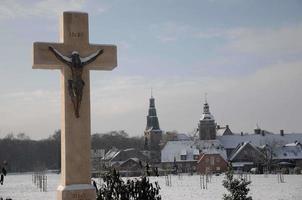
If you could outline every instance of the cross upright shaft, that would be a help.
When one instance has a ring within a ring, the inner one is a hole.
[[[61,129],[61,184],[58,190],[70,185],[84,185],[90,184],[91,180],[90,150],[91,146],[90,136],[91,132],[90,107],[90,87],[89,70],[111,70],[117,66],[116,46],[112,45],[93,45],[89,44],[88,22],[88,13],[64,12],[61,22],[60,43],[49,43],[35,42],[33,46],[33,69],[60,69],[61,73],[61,96],[62,100]],[[56,57],[54,53],[49,50],[49,47],[53,47],[64,56],[70,56],[73,51],[77,51],[81,57],[86,57],[101,49],[104,52],[91,63],[83,67],[81,78],[84,83],[79,110],[80,115],[77,118],[74,114],[74,106],[70,96],[70,82],[72,78],[72,70]]]

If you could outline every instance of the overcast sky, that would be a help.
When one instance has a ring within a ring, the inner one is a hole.
[[[189,133],[194,131],[201,116],[204,99],[204,93],[208,93],[210,109],[219,125],[229,124],[234,132],[252,132],[257,122],[262,129],[277,132],[282,128],[287,132],[302,132],[302,11],[302,1],[296,0],[224,0],[154,0],[150,1],[132,0],[63,0],[42,0],[38,1],[2,0],[0,4],[0,91],[0,138],[11,132],[16,134],[23,132],[35,139],[46,138],[60,127],[60,87],[59,70],[32,70],[32,43],[36,41],[57,42],[59,37],[59,17],[63,10],[84,11],[89,13],[90,27],[90,43],[116,44],[118,48],[118,67],[112,71],[92,71],[91,76],[92,133],[101,133],[113,130],[124,130],[133,136],[142,135],[145,128],[150,92],[152,86],[161,129],[166,131],[173,130]]]

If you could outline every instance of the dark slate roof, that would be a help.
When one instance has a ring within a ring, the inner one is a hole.
[[[298,142],[302,143],[302,134],[298,133],[293,133],[289,134],[284,134],[284,137],[279,134],[263,134],[265,135],[259,134],[247,134],[239,135],[241,134],[227,135],[217,136],[217,140],[219,140],[224,147],[224,148],[228,149],[232,149],[236,148],[238,144],[245,142],[250,142],[254,145],[259,147],[268,144],[272,146],[273,145],[283,146],[284,145],[290,143]]]
[[[160,130],[159,122],[156,111],[155,104],[155,100],[152,96],[149,100],[149,107],[147,119],[146,131],[153,130]]]
[[[231,156],[229,160],[231,160],[231,161],[235,159],[237,156],[237,155],[241,153],[241,151],[242,151],[247,148],[248,145],[250,147],[260,154],[261,154],[263,153],[259,151],[258,148],[251,143],[249,142],[245,142],[240,145],[238,145],[236,150],[234,150],[234,152]]]

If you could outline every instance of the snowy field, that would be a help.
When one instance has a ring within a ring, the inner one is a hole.
[[[161,187],[162,200],[192,200],[196,199],[213,200],[218,200],[222,199],[222,195],[226,192],[222,185],[223,176],[213,176],[211,181],[208,185],[208,189],[206,190],[200,188],[200,177],[197,175],[191,176],[183,175],[182,177],[176,176],[171,177],[172,186],[166,186],[165,181],[165,177],[151,177],[150,181],[158,181]],[[302,200],[302,175],[284,175],[285,183],[278,183],[276,175],[268,175],[268,177],[264,177],[264,175],[251,175],[252,184],[250,186],[251,189],[250,194],[254,200],[264,200],[268,199],[277,200]],[[48,174],[48,188],[47,192],[40,192],[32,182],[32,174],[23,174],[21,175],[10,175],[6,176],[4,185],[0,186],[0,197],[6,198],[10,197],[14,200],[51,200],[56,199],[56,189],[59,182],[59,175],[53,174]]]

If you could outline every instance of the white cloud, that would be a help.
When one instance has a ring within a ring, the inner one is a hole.
[[[251,29],[237,29],[228,31],[227,33],[230,40],[226,47],[226,50],[231,50],[235,52],[252,54],[261,55],[284,54],[286,55],[291,54],[302,53],[302,44],[301,40],[302,30],[302,25],[293,25],[285,27],[277,28],[273,28]]]
[[[168,22],[166,23],[158,24],[154,24],[149,27],[150,31],[152,31],[157,39],[158,39],[162,42],[166,43],[167,42],[171,42],[176,41],[182,38],[187,37],[191,37],[193,27],[186,25],[173,22]]]
[[[279,55],[302,54],[302,44],[301,40],[302,30],[302,24],[294,24],[292,25],[285,26],[274,28],[249,28],[241,27],[229,29],[212,29],[204,31],[200,31],[195,33],[196,38],[205,39],[211,39],[220,38],[224,39],[224,43],[221,46],[224,52],[232,53],[237,54],[246,54],[266,56],[270,55],[281,56]]]
[[[37,16],[48,17],[52,18],[56,17],[64,11],[84,11],[89,9],[89,12],[102,13],[108,10],[109,6],[99,2],[96,2],[92,8],[88,8],[88,0],[44,0],[36,1],[29,3],[28,1],[10,0],[2,0],[0,6],[0,19],[13,19],[25,17],[32,17]]]
[[[87,0],[70,0],[66,1],[54,0],[43,0],[45,1],[40,1],[36,3],[33,7],[34,14],[37,15],[41,16],[44,15],[56,15],[61,13],[66,10],[72,10],[70,11],[78,10],[82,10],[83,7],[86,1]]]
[[[238,56],[241,54],[264,57],[269,56],[280,57],[281,60],[283,56],[300,55],[302,52],[302,44],[301,40],[302,30],[302,24],[294,24],[277,27],[256,27],[254,28],[240,27],[228,29],[229,28],[213,28],[205,30],[200,28],[182,24],[175,22],[169,22],[150,26],[150,29],[159,40],[165,43],[168,42],[174,42],[183,39],[199,39],[213,41],[217,39],[222,39],[220,45],[216,47],[221,50],[223,54],[233,54]]]

